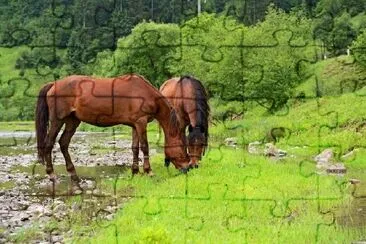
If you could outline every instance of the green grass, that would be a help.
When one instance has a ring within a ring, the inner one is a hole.
[[[141,175],[132,178],[129,172],[122,173],[120,178],[102,181],[98,186],[106,193],[117,196],[111,200],[123,204],[113,221],[91,220],[88,214],[94,215],[98,220],[97,210],[103,209],[103,202],[100,206],[90,205],[81,197],[70,198],[68,204],[72,205],[78,199],[82,207],[81,211],[73,211],[67,221],[55,226],[61,229],[72,229],[73,233],[68,242],[114,243],[118,237],[118,243],[181,243],[185,242],[204,243],[312,243],[317,241],[321,243],[348,243],[366,238],[366,229],[340,225],[333,221],[332,214],[321,214],[327,212],[338,214],[352,204],[352,186],[347,182],[351,177],[366,181],[366,144],[365,140],[366,130],[363,125],[366,117],[364,89],[353,94],[349,81],[365,77],[362,68],[351,65],[352,61],[348,56],[323,61],[314,65],[314,73],[318,76],[320,87],[323,97],[315,99],[293,100],[289,102],[290,109],[280,111],[276,114],[269,114],[264,108],[250,104],[243,104],[249,108],[241,119],[219,123],[210,127],[210,146],[199,169],[190,171],[187,175],[180,174],[172,166],[167,169],[163,166],[163,157],[162,152],[152,158],[152,166],[155,176],[149,177]],[[250,142],[262,140],[270,129],[276,127],[284,127],[291,130],[291,136],[280,139],[276,146],[292,155],[283,160],[277,161],[261,156],[248,155],[245,147]],[[334,148],[336,160],[344,162],[349,173],[344,177],[314,175],[315,165],[313,157],[326,148]],[[82,124],[79,129],[83,131],[95,131],[114,132],[116,139],[131,139],[131,129],[126,126],[103,128]],[[13,123],[0,123],[0,130],[33,129],[33,122]],[[296,89],[302,91],[309,97],[315,96],[315,81],[313,76]],[[156,123],[149,123],[148,134],[150,143],[157,144],[158,127]],[[224,142],[226,137],[236,137],[239,144],[237,150],[226,146]],[[352,157],[344,160],[340,157],[353,148],[360,148]],[[94,144],[96,152],[104,153],[110,149]],[[25,237],[33,235],[23,231],[16,239],[22,241]],[[342,95],[340,87],[341,80],[345,84]]]
[[[211,150],[204,160],[200,169],[192,171],[187,175],[176,175],[174,170],[166,171],[159,161],[159,157],[155,158],[153,165],[156,174],[154,178],[139,176],[131,179],[127,175],[116,183],[117,189],[134,189],[132,196],[137,197],[129,202],[118,212],[117,217],[113,221],[99,223],[110,227],[102,228],[94,227],[96,235],[87,240],[93,243],[109,243],[117,241],[114,233],[118,233],[118,243],[182,243],[186,242],[203,243],[242,243],[246,241],[250,243],[306,243],[318,241],[323,242],[348,242],[359,239],[366,233],[358,230],[343,229],[336,224],[329,226],[317,224],[324,223],[331,223],[332,219],[331,215],[323,215],[318,212],[332,210],[349,198],[349,194],[343,192],[348,192],[347,185],[340,184],[347,180],[335,177],[312,175],[315,166],[311,164],[301,166],[297,160],[286,160],[279,163],[275,163],[261,156],[251,156],[240,150],[223,148]],[[117,199],[122,199],[125,193],[117,191]],[[86,238],[76,238],[75,242],[84,243]],[[316,199],[320,199],[319,206]]]
[[[366,22],[366,16],[364,12],[362,12],[357,15],[351,18],[351,22],[352,24],[355,28],[356,29],[360,29],[361,25]]]
[[[0,47],[0,76],[2,83],[10,80],[15,87],[17,92],[24,92],[27,88],[27,84],[26,80],[22,80],[23,78],[30,81],[30,88],[27,94],[31,96],[35,95],[38,90],[40,85],[48,81],[53,81],[53,77],[52,73],[47,72],[47,73],[40,69],[38,71],[35,69],[28,69],[24,70],[24,75],[22,76],[19,69],[15,69],[16,61],[24,51],[30,51],[30,47],[23,46],[19,47],[7,48]]]
[[[19,77],[19,70],[15,70],[15,63],[17,59],[21,54],[23,52],[27,50],[29,50],[29,48],[25,47],[3,48],[1,46],[0,51],[0,69],[1,79],[5,81],[15,77]]]
[[[364,147],[366,142],[362,139],[366,137],[366,131],[363,127],[363,123],[366,117],[366,112],[364,105],[366,101],[366,97],[357,95],[353,93],[350,93],[335,97],[326,97],[317,99],[309,100],[305,102],[293,104],[288,113],[275,115],[268,115],[264,108],[259,107],[246,113],[243,120],[230,121],[219,125],[211,129],[213,139],[223,144],[225,138],[234,136],[243,144],[247,144],[254,141],[261,141],[272,128],[279,127],[284,127],[291,130],[291,135],[287,138],[281,139],[279,143],[280,147],[308,146],[306,154],[315,153],[325,148],[329,147],[338,146],[337,153],[344,153],[352,147]]]
[[[34,122],[32,121],[12,121],[10,122],[0,122],[0,131],[34,131],[35,129]]]
[[[200,168],[180,176],[172,167],[168,171],[164,168],[162,154],[153,158],[152,167],[156,175],[152,178],[140,176],[129,179],[129,173],[117,181],[117,191],[134,188],[133,197],[119,212],[114,221],[104,222],[105,228],[94,226],[95,235],[86,238],[93,243],[115,242],[117,232],[118,243],[181,243],[185,242],[204,243],[244,243],[312,243],[317,241],[321,243],[347,243],[365,238],[366,234],[365,228],[341,226],[333,222],[332,214],[321,214],[327,212],[338,214],[352,202],[351,185],[347,182],[351,177],[366,180],[366,173],[365,129],[356,130],[366,116],[364,110],[365,98],[351,93],[335,97],[326,97],[319,99],[293,103],[287,114],[270,115],[262,108],[258,107],[247,112],[242,120],[235,120],[212,127],[210,149],[204,159]],[[260,156],[249,155],[243,146],[250,142],[262,139],[269,129],[280,126],[290,128],[292,133],[289,138],[281,139],[277,146],[288,151],[292,155],[283,160],[277,161]],[[330,147],[335,150],[337,160],[352,147],[360,148],[351,158],[343,159],[348,171],[347,177],[323,176],[315,174],[315,163],[312,158],[322,150]],[[240,144],[237,150],[223,145],[225,137],[237,137]],[[85,238],[76,238],[76,242],[85,243]],[[123,199],[124,193],[117,195],[117,199]],[[112,182],[104,182],[106,187]]]
[[[340,56],[338,57],[329,59],[318,62],[312,66],[313,74],[309,79],[303,82],[300,86],[296,88],[297,93],[304,92],[307,97],[316,97],[316,91],[319,91],[322,96],[333,96],[351,92],[355,91],[354,86],[358,81],[358,86],[356,86],[357,90],[366,84],[362,81],[366,78],[366,72],[365,68],[355,63],[352,56]],[[318,80],[318,86],[317,88],[316,83],[315,76]]]

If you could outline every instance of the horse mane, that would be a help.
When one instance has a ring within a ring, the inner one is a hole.
[[[208,95],[204,87],[200,81],[191,76],[187,75],[184,75],[186,76],[182,76],[179,80],[178,83],[182,83],[188,80],[193,85],[195,92],[196,100],[197,120],[197,124],[198,126],[202,126],[204,130],[206,138],[207,139],[209,135],[208,130],[208,120],[210,113],[210,108],[208,104]]]
[[[180,127],[180,126],[177,114],[174,108],[171,107],[171,110],[169,118],[169,123],[170,121],[169,128],[169,132],[171,136],[176,136],[178,134]]]

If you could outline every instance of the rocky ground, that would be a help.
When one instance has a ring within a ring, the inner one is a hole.
[[[63,242],[63,238],[69,231],[66,225],[64,234],[49,225],[50,221],[56,222],[65,218],[68,214],[80,209],[83,202],[69,204],[65,203],[69,193],[68,187],[69,181],[64,169],[65,163],[57,143],[53,151],[55,169],[58,176],[58,183],[54,186],[48,179],[43,166],[36,162],[35,144],[32,140],[25,143],[18,143],[14,145],[2,143],[2,153],[8,155],[0,155],[0,243],[13,242],[23,229],[36,226],[39,235],[37,242],[54,243]],[[79,175],[82,180],[81,185],[83,189],[82,195],[89,196],[84,198],[98,206],[99,199],[94,197],[100,190],[96,189],[97,179],[112,177],[116,177],[116,173],[123,172],[130,163],[132,158],[129,140],[116,140],[101,134],[89,134],[81,133],[76,135],[69,147],[77,172],[80,168],[87,176]],[[111,219],[114,213],[119,206],[112,202],[106,205],[102,214],[104,219]],[[90,220],[98,217],[95,212],[91,213]],[[24,153],[24,146],[29,150]],[[154,149],[149,153],[154,155]],[[94,180],[93,175],[99,175]],[[19,133],[19,137],[25,136]],[[58,173],[62,168],[63,172]],[[89,171],[91,176],[87,175]]]

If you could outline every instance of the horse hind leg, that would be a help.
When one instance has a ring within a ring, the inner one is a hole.
[[[65,160],[66,164],[66,168],[70,176],[73,183],[78,183],[80,180],[76,173],[76,171],[68,151],[70,141],[80,123],[80,120],[79,120],[74,117],[70,117],[65,121],[66,125],[64,130],[59,140],[59,142],[60,148]]]
[[[51,121],[49,131],[46,137],[45,154],[46,168],[46,172],[49,176],[51,181],[55,182],[56,178],[56,177],[54,173],[52,162],[52,150],[56,140],[56,138],[64,123],[63,121],[57,120],[55,121]]]

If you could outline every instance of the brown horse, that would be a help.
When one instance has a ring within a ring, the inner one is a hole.
[[[52,83],[46,84],[40,91],[36,111],[36,126],[38,157],[43,164],[46,160],[46,171],[51,180],[55,179],[52,163],[51,154],[57,135],[65,123],[65,127],[59,142],[61,150],[66,162],[66,167],[74,183],[79,180],[67,149],[70,141],[81,121],[94,125],[106,127],[121,124],[127,125],[133,128],[132,134],[133,138],[132,146],[133,156],[132,173],[139,173],[138,159],[139,145],[144,156],[143,168],[145,173],[151,174],[146,128],[148,122],[157,119],[165,134],[165,154],[174,164],[177,168],[186,171],[189,161],[184,141],[184,136],[179,129],[179,123],[174,110],[166,99],[144,78],[135,74],[111,78],[94,78],[86,76],[70,76]]]
[[[184,76],[180,78],[173,78],[164,82],[164,84],[160,87],[160,91],[169,101],[177,112],[181,127],[181,131],[185,136],[187,125],[188,127],[188,148],[190,159],[189,167],[198,167],[198,162],[204,154],[207,144],[209,134],[208,131],[208,121],[210,110],[208,103],[208,97],[205,89],[200,81],[190,76]],[[169,160],[166,160],[166,166],[169,166]]]

